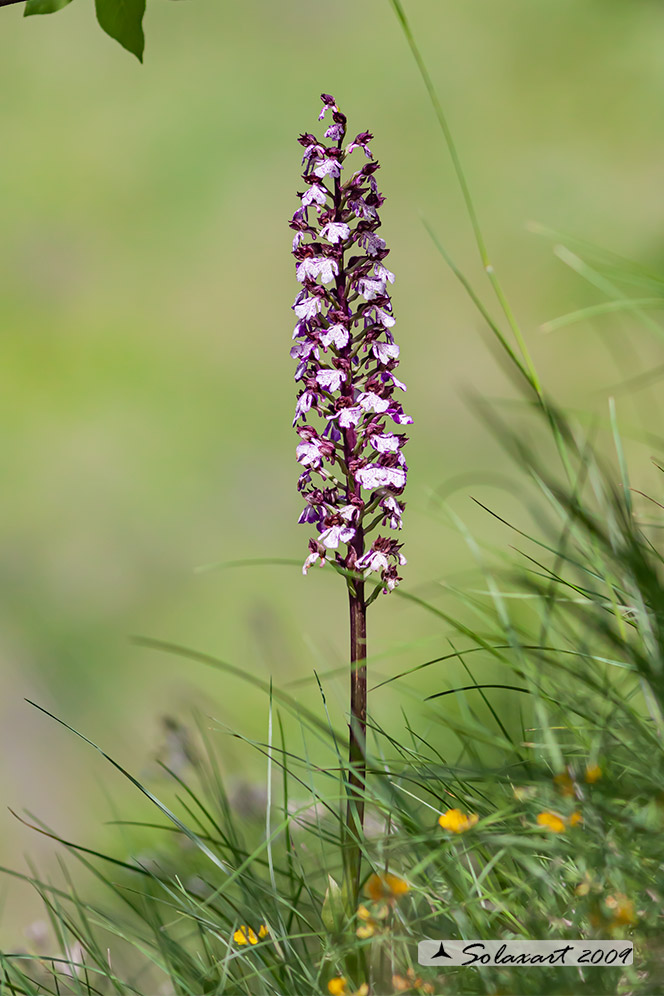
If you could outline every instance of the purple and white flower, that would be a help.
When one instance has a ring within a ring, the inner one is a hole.
[[[298,281],[302,283],[307,279],[316,279],[320,277],[322,283],[328,283],[332,281],[338,273],[338,265],[335,260],[324,257],[317,258],[306,258],[297,267],[296,274]]]
[[[370,443],[379,453],[397,452],[402,441],[400,436],[389,433],[377,433],[370,436]]]
[[[339,425],[342,429],[346,429],[357,426],[358,423],[363,414],[363,409],[358,406],[349,406],[351,407],[342,408],[338,413],[338,421]],[[331,416],[329,417],[333,418],[336,416]]]
[[[330,391],[338,391],[341,383],[344,378],[344,374],[341,370],[335,369],[323,368],[317,372],[316,379],[319,385],[323,388]]]
[[[322,306],[320,298],[312,296],[308,296],[301,294],[293,305],[293,309],[297,317],[304,320],[309,320],[315,317],[320,311]]]
[[[369,411],[377,413],[384,413],[389,407],[390,403],[388,399],[381,397],[372,391],[368,391],[360,395],[357,400],[360,407],[365,411]]]
[[[313,171],[314,175],[322,179],[327,176],[330,176],[336,179],[341,176],[341,165],[337,160],[324,158],[325,159],[318,160]]]
[[[395,276],[383,263],[389,251],[377,231],[381,224],[379,211],[384,201],[374,175],[379,166],[368,147],[373,135],[364,131],[346,146],[346,119],[330,94],[323,94],[320,119],[332,115],[322,140],[309,133],[301,135],[305,188],[291,222],[297,279],[302,286],[293,306],[298,321],[290,354],[298,363],[295,375],[299,387],[294,423],[300,436],[296,455],[302,469],[297,488],[307,502],[299,520],[318,534],[311,538],[302,573],[332,557],[337,565],[351,571],[361,571],[365,578],[378,573],[383,592],[392,591],[400,580],[398,569],[405,561],[397,540],[371,535],[379,520],[392,531],[401,529],[404,504],[400,498],[406,483],[407,468],[402,449],[408,438],[389,427],[413,423],[393,394],[406,386],[394,374],[401,354],[390,330],[395,324],[388,288]],[[365,162],[344,181],[346,161],[355,152],[363,152]],[[326,426],[319,434],[311,423],[314,414]]]
[[[370,464],[357,471],[356,476],[364,490],[374,490],[384,487],[388,487],[400,490],[405,486],[406,480],[406,471],[401,467],[388,467],[377,464]]]
[[[327,191],[322,185],[314,184],[302,195],[302,203],[303,207],[307,207],[313,204],[320,206],[326,203]]]
[[[328,549],[337,549],[342,542],[347,543],[355,537],[356,530],[344,523],[331,526],[323,531],[319,537],[319,541]]]
[[[398,359],[400,352],[399,346],[395,343],[388,343],[377,341],[372,344],[372,350],[374,355],[381,365],[387,366],[390,361]]]
[[[342,324],[336,324],[328,327],[325,331],[321,333],[319,339],[321,344],[326,347],[332,344],[338,349],[342,349],[349,342],[349,332]]]
[[[337,243],[348,238],[350,234],[350,229],[347,224],[340,222],[330,222],[321,229],[320,236],[333,244]]]

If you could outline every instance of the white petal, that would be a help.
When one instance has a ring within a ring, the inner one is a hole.
[[[320,235],[328,241],[333,244],[348,238],[350,234],[350,229],[347,224],[338,222],[331,222],[321,229]]]
[[[395,452],[399,449],[400,441],[398,436],[391,434],[377,434],[372,435],[370,438],[371,443],[375,449],[382,453],[391,452]]]
[[[339,324],[331,326],[320,335],[320,341],[323,346],[329,346],[332,342],[337,349],[343,348],[347,343],[349,339],[349,331],[342,325]]]
[[[360,395],[357,400],[360,407],[366,411],[370,410],[379,413],[385,412],[389,406],[389,400],[382,398],[373,392],[367,392]]]
[[[322,387],[332,391],[338,391],[344,375],[342,371],[331,369],[323,369],[318,371],[316,378],[318,384]]]

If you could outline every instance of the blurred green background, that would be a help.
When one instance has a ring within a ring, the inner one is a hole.
[[[299,185],[299,132],[316,128],[320,91],[332,92],[350,120],[350,131],[373,130],[386,202],[382,215],[395,273],[394,303],[411,415],[405,587],[444,601],[442,583],[476,583],[475,564],[462,539],[446,524],[432,496],[450,481],[459,483],[451,504],[481,538],[504,548],[514,539],[471,502],[471,493],[507,515],[519,511],[518,499],[495,475],[512,473],[492,435],[468,406],[468,395],[500,399],[516,393],[488,345],[483,325],[431,243],[423,217],[478,286],[483,278],[449,160],[418,75],[388,0],[274,0],[148,2],[144,67],[98,30],[91,0],[78,0],[57,15],[22,20],[20,6],[0,11],[0,420],[2,484],[0,603],[0,793],[9,806],[33,811],[68,839],[98,844],[110,794],[126,816],[136,799],[98,756],[23,701],[33,698],[102,745],[137,775],[151,768],[165,714],[186,720],[192,709],[257,738],[266,736],[266,700],[249,685],[131,644],[131,634],[146,634],[206,650],[281,686],[344,666],[347,639],[345,592],[333,573],[270,567],[196,574],[196,566],[223,559],[306,556],[307,530],[297,526],[293,364],[289,354],[295,284],[287,224]],[[542,322],[600,298],[552,256],[551,243],[527,230],[530,220],[576,234],[657,268],[663,259],[662,122],[664,14],[661,3],[638,0],[410,0],[406,8],[452,124],[493,256],[547,387],[566,404],[605,413],[609,386],[658,362],[659,345],[623,317],[543,335]],[[397,598],[377,602],[369,622],[374,674],[387,675],[448,650],[439,621]],[[50,868],[56,846],[23,828],[1,807],[0,863],[21,868],[26,850]],[[262,775],[260,759],[215,732],[231,782]],[[33,900],[12,884],[0,925],[12,935],[37,909]],[[620,399],[619,414],[628,426],[655,412],[655,389]],[[345,706],[345,678],[324,680],[331,711],[340,722]],[[463,672],[451,666],[411,682],[418,696]],[[397,709],[405,692],[376,692],[375,709]],[[646,458],[635,466],[637,487],[651,481]],[[311,682],[295,689],[315,703]]]

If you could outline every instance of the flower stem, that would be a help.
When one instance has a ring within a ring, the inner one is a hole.
[[[349,584],[350,633],[350,723],[348,790],[345,831],[345,861],[346,893],[350,911],[354,912],[358,903],[361,873],[361,842],[364,825],[364,798],[366,771],[366,726],[367,704],[366,637],[366,607],[364,593],[364,582],[355,580]],[[360,536],[358,545],[364,545],[360,529]]]

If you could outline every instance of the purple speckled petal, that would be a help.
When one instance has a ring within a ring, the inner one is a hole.
[[[334,369],[329,369],[325,368],[318,371],[316,378],[317,382],[321,387],[331,391],[338,391],[344,376],[342,371]]]
[[[319,537],[319,541],[328,549],[336,549],[341,542],[347,543],[355,537],[356,530],[346,525],[336,525],[330,527],[322,532]]]
[[[324,158],[317,161],[317,163],[313,171],[314,175],[322,179],[328,176],[337,179],[341,174],[341,164],[335,159]]]
[[[376,413],[382,413],[388,410],[390,404],[389,400],[381,397],[373,392],[366,392],[358,396],[358,405],[365,411],[372,411]]]
[[[363,414],[362,408],[355,406],[340,409],[338,416],[338,421],[339,425],[342,429],[346,429],[350,427],[356,427]]]
[[[350,229],[347,224],[338,222],[330,222],[320,232],[321,237],[333,244],[348,238],[350,234]]]
[[[292,425],[295,426],[299,418],[303,417],[310,409],[316,397],[310,392],[306,392],[301,395],[296,404],[295,415]]]
[[[326,347],[332,344],[338,349],[342,349],[349,341],[349,332],[343,325],[337,324],[331,326],[320,335],[320,343]]]
[[[305,297],[297,303],[293,305],[293,309],[298,318],[307,320],[314,318],[321,309],[321,300],[317,297]]]
[[[357,471],[356,476],[365,490],[372,490],[382,487],[392,487],[396,489],[400,489],[404,487],[406,482],[406,473],[401,467],[384,467],[379,465],[373,464],[364,467]]]
[[[302,200],[302,206],[308,206],[312,204],[322,205],[325,204],[327,196],[327,192],[323,186],[314,183],[303,195]]]
[[[321,466],[322,461],[322,457],[319,449],[315,442],[304,441],[297,446],[297,460],[304,466],[308,466],[315,469]]]
[[[387,433],[385,434],[374,434],[370,436],[370,441],[372,445],[377,451],[382,453],[397,452],[401,443],[399,436]]]
[[[379,341],[372,343],[372,352],[381,364],[387,364],[392,360],[398,359],[400,352],[399,345],[392,343],[386,343]]]
[[[386,288],[386,284],[384,280],[368,277],[359,280],[357,287],[359,293],[366,301],[370,301],[379,296],[383,296]]]
[[[371,232],[363,232],[358,239],[358,244],[364,248],[369,256],[375,256],[379,252],[385,249],[386,245],[385,241]]]
[[[325,133],[325,137],[330,139],[333,141],[338,141],[343,138],[344,134],[344,126],[340,124],[333,124],[327,129]]]

